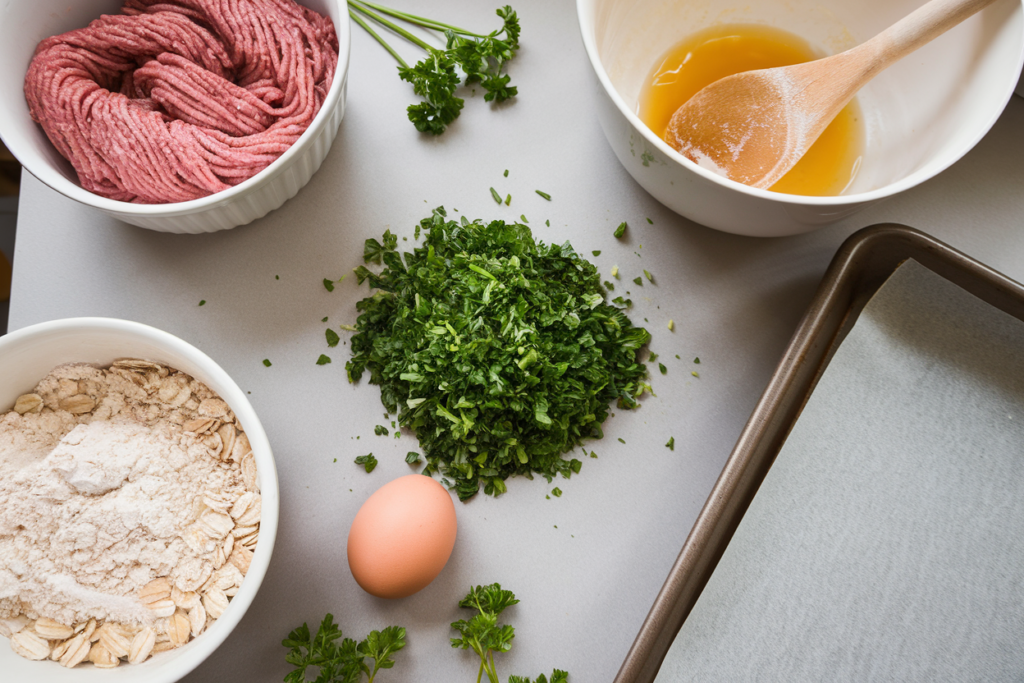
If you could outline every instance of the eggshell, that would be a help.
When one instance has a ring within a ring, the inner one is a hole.
[[[394,480],[380,488],[367,499],[354,518],[348,537],[347,552],[350,569],[357,583],[370,594],[383,598],[399,598],[408,596],[426,587],[444,568],[454,547],[457,529],[455,507],[450,494],[443,486],[428,476],[413,474]]]

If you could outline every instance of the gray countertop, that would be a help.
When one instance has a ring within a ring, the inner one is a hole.
[[[224,367],[250,396],[275,449],[282,494],[281,524],[270,570],[251,609],[225,644],[186,681],[280,680],[288,670],[280,641],[292,627],[332,612],[348,637],[396,623],[408,628],[408,646],[378,682],[473,681],[478,668],[469,653],[449,648],[450,622],[463,616],[456,604],[472,584],[500,582],[522,600],[504,615],[517,628],[513,650],[497,659],[502,678],[567,669],[576,683],[612,680],[737,437],[839,244],[858,227],[891,220],[921,229],[1020,281],[1024,278],[1024,100],[1014,98],[989,135],[966,157],[934,180],[835,225],[799,237],[772,239],[738,237],[712,231],[668,212],[636,185],[614,159],[591,110],[591,76],[571,2],[519,1],[524,44],[510,71],[522,94],[513,103],[491,109],[479,96],[468,98],[462,116],[441,139],[421,137],[404,118],[413,93],[396,76],[391,58],[358,28],[354,30],[347,112],[334,147],[314,180],[283,208],[248,226],[212,235],[168,235],[121,224],[57,194],[26,174],[21,191],[10,328],[72,316],[109,316],[149,323],[194,343]],[[325,348],[323,316],[333,324],[355,322],[355,302],[367,293],[349,277],[331,294],[320,283],[360,265],[363,240],[389,229],[412,240],[412,227],[438,204],[473,218],[528,218],[539,239],[571,243],[607,273],[618,264],[635,305],[630,317],[647,325],[669,374],[652,376],[655,392],[635,414],[617,410],[579,476],[559,483],[564,495],[545,499],[553,485],[542,480],[510,480],[507,494],[458,505],[459,537],[446,571],[423,592],[401,601],[381,601],[362,592],[349,573],[345,553],[346,532],[356,510],[375,488],[410,471],[402,456],[418,446],[410,433],[398,440],[372,435],[384,416],[376,386],[346,382],[347,346]],[[430,14],[472,27],[497,25],[490,4],[445,0],[432,4]],[[381,463],[369,476],[351,461],[372,450]],[[640,290],[628,283],[645,268],[657,279]],[[514,198],[508,207],[493,203],[490,186]],[[631,226],[623,243],[613,238],[612,230],[624,219]],[[333,357],[332,365],[314,365],[321,352]],[[663,446],[674,435],[675,451]],[[547,203],[534,190],[552,194]]]

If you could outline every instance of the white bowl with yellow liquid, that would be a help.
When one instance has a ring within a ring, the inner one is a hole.
[[[808,196],[753,189],[727,179],[684,158],[644,123],[639,114],[642,90],[653,69],[674,46],[695,33],[726,24],[758,25],[780,29],[801,37],[820,56],[832,55],[861,43],[920,6],[925,0],[763,0],[757,3],[738,3],[733,0],[576,0],[582,37],[596,76],[595,101],[599,122],[617,158],[640,185],[668,208],[696,222],[726,232],[756,236],[778,236],[804,233],[848,216],[862,208],[928,180],[965,155],[994,124],[1015,88],[1024,58],[1024,15],[1021,0],[1000,0],[877,76],[856,97],[863,138],[857,171],[840,195]]]

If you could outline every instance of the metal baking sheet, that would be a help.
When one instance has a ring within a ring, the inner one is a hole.
[[[846,241],[834,258],[809,309],[739,439],[616,678],[616,683],[647,683],[653,681],[675,637],[703,590],[761,483],[836,349],[852,328],[864,306],[901,263],[910,258],[991,305],[1020,320],[1024,320],[1024,287],[920,231],[900,225],[878,225],[859,231]]]

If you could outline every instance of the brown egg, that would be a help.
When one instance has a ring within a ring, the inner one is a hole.
[[[368,498],[354,518],[348,537],[347,554],[351,571],[358,584],[370,594],[384,598],[399,598],[408,596],[426,587],[443,569],[454,547],[457,529],[455,506],[449,493],[443,486],[428,476],[411,474],[385,484]]]

